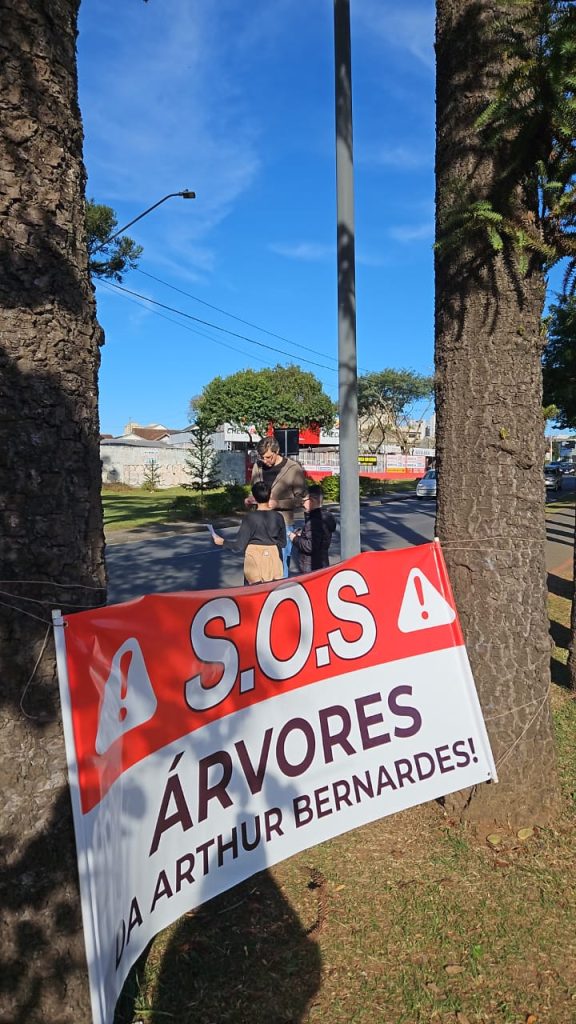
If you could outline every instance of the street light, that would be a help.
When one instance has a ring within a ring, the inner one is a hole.
[[[358,458],[358,410],[357,387],[354,201],[353,176],[352,94],[350,21],[350,0],[334,0],[335,91],[336,111],[337,242],[338,301],[339,417],[341,553],[343,560],[360,553],[359,467]]]
[[[181,197],[185,199],[192,199],[196,198],[196,192],[186,189],[179,192],[168,194],[155,203],[113,234],[106,239],[99,245],[92,250],[92,253],[98,252],[135,223],[170,198],[175,197]]]

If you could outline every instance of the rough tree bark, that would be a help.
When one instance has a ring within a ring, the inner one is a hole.
[[[533,260],[526,275],[520,273],[513,251],[505,249],[496,255],[483,236],[475,235],[451,253],[436,252],[436,329],[438,509],[436,528],[444,549],[474,673],[501,781],[460,794],[446,803],[469,820],[526,823],[545,821],[554,810],[556,797],[555,760],[548,696],[550,681],[550,644],[546,606],[545,537],[543,469],[544,455],[541,373],[541,317],[546,286],[540,263]],[[484,0],[437,0],[437,239],[442,237],[447,213],[464,189],[472,199],[491,198],[496,207],[509,196],[510,182],[506,180],[506,141],[492,153],[481,147],[473,123],[488,102],[506,64],[494,38],[499,18],[514,16],[508,4]],[[511,198],[519,215],[537,220],[536,198],[516,182]]]
[[[101,338],[88,271],[84,223],[84,169],[82,159],[82,125],[77,101],[76,30],[79,0],[0,0],[0,590],[0,697],[2,765],[2,946],[0,1020],[5,1024],[32,1024],[37,1021],[70,1024],[90,1019],[72,828],[50,621],[51,609],[99,603],[105,599],[98,439],[97,376]]]

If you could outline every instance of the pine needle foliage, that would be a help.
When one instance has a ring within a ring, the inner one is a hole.
[[[86,202],[86,230],[90,273],[96,278],[113,280],[121,282],[126,271],[135,268],[144,249],[127,235],[121,235],[107,244],[106,240],[116,232],[118,224],[115,212],[112,208],[104,204],[99,204],[89,198]]]
[[[561,297],[558,303],[551,305],[545,324],[548,339],[543,358],[543,380],[545,401],[556,405],[554,418],[560,428],[574,428],[576,424],[576,295]]]
[[[483,235],[494,254],[512,245],[521,273],[527,273],[532,257],[547,271],[564,257],[568,260],[564,283],[565,290],[574,291],[576,283],[576,3],[572,0],[503,0],[499,8],[504,14],[494,25],[494,39],[502,58],[502,66],[509,69],[498,84],[494,98],[476,119],[475,127],[479,142],[489,151],[498,152],[502,170],[491,195],[475,196],[463,181],[453,182],[451,207],[441,226],[436,244],[440,256],[468,246],[478,234]],[[535,196],[536,217],[527,217],[521,194]]]
[[[191,438],[187,453],[186,464],[186,471],[190,482],[184,486],[190,489],[197,490],[203,496],[205,491],[212,489],[218,486],[220,482],[220,477],[217,465],[217,454],[211,439],[211,432],[199,418],[191,428]]]

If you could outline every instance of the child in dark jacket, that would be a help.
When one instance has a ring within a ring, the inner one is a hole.
[[[217,534],[213,534],[213,542],[219,546],[225,545],[235,552],[244,552],[244,575],[246,583],[251,584],[266,582],[283,578],[282,550],[286,544],[286,529],[284,519],[280,512],[269,508],[270,487],[260,480],[252,486],[252,495],[257,506],[255,510],[247,513],[234,540],[227,541]]]
[[[322,507],[323,499],[323,491],[319,485],[311,485],[303,499],[305,518],[305,524],[301,530],[289,533],[289,537],[292,541],[293,549],[297,550],[301,573],[312,571],[329,566],[329,550],[333,534],[336,528],[336,521],[333,515]]]

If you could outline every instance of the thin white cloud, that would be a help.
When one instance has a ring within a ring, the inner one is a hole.
[[[318,263],[336,262],[336,246],[327,244],[303,241],[298,243],[271,243],[268,247],[270,251],[285,258],[303,262]],[[386,258],[357,247],[355,257],[356,264],[368,267],[379,267],[385,265]]]
[[[384,40],[388,46],[408,52],[418,63],[430,69],[434,69],[434,29],[435,7],[433,0],[420,0],[420,3],[396,4],[386,4],[379,0],[361,0],[357,10],[358,23],[364,29]]]
[[[417,170],[431,165],[434,157],[422,147],[410,147],[401,145],[391,146],[373,144],[362,147],[357,154],[358,162],[369,166],[393,168],[400,170]]]
[[[432,221],[427,221],[420,224],[412,225],[402,225],[390,228],[388,232],[389,237],[398,242],[407,244],[415,241],[419,241],[427,239],[433,239],[434,235],[434,225]]]
[[[386,266],[389,262],[387,255],[376,255],[361,249],[356,251],[356,264],[359,266],[363,266],[369,268],[376,268]]]
[[[118,6],[114,0],[87,0],[82,6],[80,46],[80,91],[86,139],[86,159],[89,170],[88,194],[119,209],[141,210],[161,196],[187,187],[195,190],[198,198],[191,205],[172,200],[134,230],[140,240],[162,236],[163,244],[173,258],[199,256],[199,269],[206,270],[211,260],[203,242],[210,231],[224,219],[241,196],[252,187],[259,174],[258,127],[237,86],[233,70],[229,71],[231,41],[219,29],[219,6],[207,1],[171,0],[166,4],[134,4]]]
[[[271,243],[268,248],[276,254],[286,258],[306,262],[325,262],[335,259],[336,251],[335,245],[330,245],[312,242],[301,242],[297,243]]]

